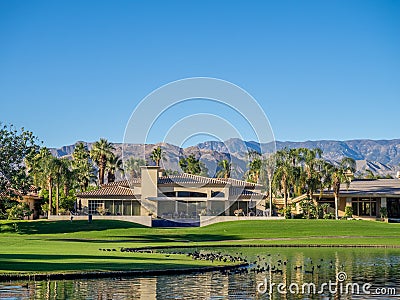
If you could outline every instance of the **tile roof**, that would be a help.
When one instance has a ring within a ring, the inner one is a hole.
[[[240,180],[229,178],[228,179],[222,178],[212,178],[196,175],[185,173],[178,175],[173,175],[161,177],[158,179],[158,183],[162,185],[163,184],[187,184],[202,185],[206,184],[213,185],[224,186],[227,184],[234,186],[251,187],[253,188],[257,186],[256,184]]]
[[[246,181],[229,178],[228,179],[222,178],[212,178],[184,173],[177,175],[172,175],[159,177],[158,182],[159,185],[184,184],[203,185],[205,184],[223,186],[227,184],[234,186],[253,188],[257,187],[258,185]],[[134,179],[126,180],[103,184],[102,187],[117,186],[121,186],[128,187],[133,185],[137,185],[141,183],[141,178],[132,178]]]
[[[84,198],[108,198],[123,197],[127,197],[136,198],[132,189],[126,187],[114,185],[113,186],[109,186],[103,187],[97,190],[94,190],[77,194],[77,197]]]
[[[258,199],[263,199],[267,198],[267,195],[262,193],[254,192],[254,191],[236,187],[232,187],[231,189],[230,187],[229,195],[235,197],[239,196],[239,199],[251,199],[249,198]]]
[[[139,178],[134,178],[129,180],[124,180],[108,183],[104,183],[106,184],[101,185],[101,187],[107,187],[118,186],[129,187],[131,185],[136,185],[141,183],[141,179]]]
[[[341,184],[340,194],[345,195],[400,195],[400,179],[385,179],[367,180],[369,179],[358,180],[356,179],[351,182],[349,187],[347,188],[346,184]],[[333,194],[332,190],[328,191],[324,191],[325,194]]]

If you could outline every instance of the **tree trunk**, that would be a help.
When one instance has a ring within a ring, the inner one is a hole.
[[[108,182],[109,183],[115,182],[115,174],[111,172],[108,172],[107,176]]]
[[[339,202],[338,200],[338,196],[335,192],[335,218],[338,219],[338,202]]]
[[[338,179],[334,184],[334,188],[335,204],[335,218],[337,219],[339,218],[338,213],[339,198],[340,188],[340,182]]]
[[[272,184],[270,179],[269,194],[269,205],[270,211],[269,216],[272,217]]]
[[[56,215],[58,215],[59,207],[59,189],[60,191],[59,186],[59,180],[57,180],[56,185]]]
[[[64,185],[64,194],[66,198],[68,196],[69,188],[68,184],[66,182]]]
[[[49,197],[49,201],[48,216],[50,216],[52,212],[52,179],[50,176],[48,179],[48,185]]]
[[[99,168],[99,185],[105,184],[104,183],[104,173],[106,165],[106,161],[104,157],[102,157],[100,161]]]

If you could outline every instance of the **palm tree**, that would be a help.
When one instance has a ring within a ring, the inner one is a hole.
[[[269,216],[272,216],[273,196],[272,197],[273,189],[273,178],[276,165],[276,154],[272,154],[262,160],[263,169],[266,176],[268,189],[269,205]]]
[[[338,206],[340,191],[340,187],[341,183],[346,183],[348,189],[351,182],[352,177],[356,169],[356,163],[354,159],[348,157],[344,157],[340,162],[339,166],[334,166],[331,170],[332,174],[331,177],[333,189],[335,200],[335,218],[338,219]]]
[[[40,149],[40,151],[28,158],[26,162],[28,167],[28,173],[33,176],[34,181],[34,185],[39,187],[42,189],[47,189],[49,194],[49,200],[48,215],[52,215],[52,202],[54,179],[56,176],[56,164],[57,159],[51,154],[48,148],[44,147]]]
[[[82,143],[78,143],[75,147],[74,151],[72,155],[73,157],[72,166],[72,170],[76,178],[77,183],[79,186],[81,192],[86,191],[88,187],[91,182],[95,181],[96,177],[96,171],[90,159],[90,154],[86,146]]]
[[[116,150],[115,149],[112,144],[105,139],[101,138],[100,141],[96,141],[93,145],[93,146],[90,152],[90,156],[97,165],[99,169],[99,176],[98,181],[99,185],[105,184],[104,183],[104,176],[107,163],[107,161],[111,159],[113,155],[113,150]]]
[[[156,166],[160,166],[160,161],[164,158],[163,155],[163,151],[159,145],[156,149],[155,147],[151,153],[150,158],[156,165]]]
[[[246,177],[246,181],[254,183],[258,183],[258,182],[260,175],[262,165],[261,154],[256,151],[252,150],[248,152],[249,161],[248,168],[249,168],[245,176]]]
[[[123,174],[124,170],[122,166],[122,161],[119,156],[115,156],[113,155],[107,162],[106,168],[107,172],[107,175],[108,183],[114,182],[116,177],[115,175],[116,171],[121,171]]]
[[[293,179],[295,175],[294,170],[292,153],[286,148],[276,152],[276,167],[273,179],[273,183],[276,188],[277,189],[283,192],[284,198],[284,207],[287,208],[288,204],[288,198],[290,191],[290,186],[292,182],[293,184]]]
[[[60,186],[63,185],[64,193],[65,197],[67,197],[69,190],[69,188],[72,184],[73,179],[72,172],[70,169],[71,165],[71,163],[68,159],[64,158],[60,158],[60,159],[55,158],[54,163],[54,169],[56,193],[56,215],[58,215],[60,198]]]
[[[318,188],[320,180],[321,180],[319,171],[319,167],[322,161],[321,157],[323,153],[321,149],[317,148],[313,149],[302,148],[300,153],[303,158],[304,168],[305,186],[309,200],[310,198],[311,200],[315,190]]]
[[[192,154],[185,158],[181,158],[179,161],[179,165],[183,172],[190,174],[196,175],[207,176],[208,174],[208,170],[206,167],[204,163],[203,163]]]
[[[221,169],[216,173],[216,177],[221,178],[226,178],[224,179],[230,178],[231,170],[231,163],[226,159],[225,159],[218,162],[218,167]]]
[[[138,158],[138,159],[131,157],[124,163],[124,166],[125,172],[128,172],[131,178],[139,178],[140,176],[140,167],[146,165],[146,161],[144,159]]]

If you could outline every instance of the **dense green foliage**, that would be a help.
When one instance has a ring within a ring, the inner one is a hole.
[[[24,158],[35,152],[39,148],[37,144],[37,139],[32,132],[27,131],[23,128],[18,130],[12,125],[1,125],[0,131],[0,218],[5,218],[10,210],[13,212],[18,209],[13,207],[19,204],[18,202],[13,200],[19,199],[21,195],[29,191],[32,184],[32,179],[28,176],[24,162]]]
[[[112,144],[105,139],[102,138],[94,143],[90,152],[90,156],[94,162],[95,162],[99,169],[98,176],[98,184],[100,185],[104,184],[104,177],[106,169],[107,163],[108,161],[112,159],[114,155],[112,151],[115,150],[115,149]]]
[[[192,154],[187,157],[184,157],[179,160],[179,165],[183,172],[190,174],[204,176],[208,176],[208,170],[203,162],[202,162],[198,159]]]

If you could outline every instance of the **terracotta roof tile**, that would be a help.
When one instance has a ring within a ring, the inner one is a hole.
[[[135,198],[135,196],[133,190],[127,187],[119,186],[113,185],[115,186],[110,186],[99,188],[101,189],[85,192],[84,192],[77,194],[77,197],[84,198],[90,198],[92,197],[96,198],[100,197],[103,198],[124,197],[130,197]]]

